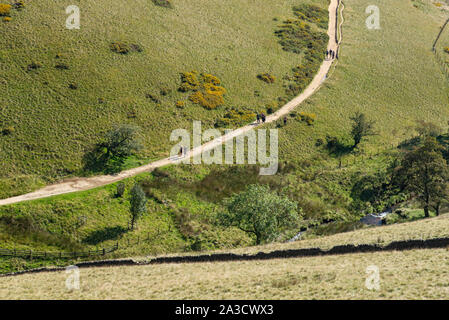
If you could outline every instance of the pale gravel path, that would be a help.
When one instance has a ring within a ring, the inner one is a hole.
[[[174,161],[169,158],[165,158],[146,165],[124,171],[116,175],[106,175],[83,178],[74,178],[66,180],[62,182],[47,186],[34,192],[18,196],[0,200],[0,205],[6,205],[31,200],[50,197],[56,195],[88,190],[113,183],[145,172],[149,172],[157,168],[172,164],[180,163],[181,160]],[[306,89],[300,95],[289,102],[276,112],[267,117],[266,123],[273,122],[288,114],[317,91],[325,80],[334,60],[324,60],[319,71]],[[258,126],[255,122],[235,130],[219,138],[202,145],[189,151],[186,156],[190,157],[198,155],[205,151],[210,150],[221,144],[255,128]],[[328,31],[329,39],[328,50],[337,51],[338,45],[335,41],[337,9],[340,0],[331,0],[329,7],[329,26]]]

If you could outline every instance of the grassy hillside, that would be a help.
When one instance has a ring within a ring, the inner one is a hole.
[[[135,181],[141,181],[150,200],[150,214],[144,217],[136,231],[125,231],[129,218],[129,204],[127,198],[114,198],[115,184],[87,192],[50,198],[0,208],[0,236],[5,247],[58,251],[109,245],[119,241],[121,245],[115,256],[143,255],[246,247],[252,240],[241,232],[233,229],[224,230],[213,225],[213,218],[223,198],[241,190],[249,183],[267,183],[273,189],[298,202],[304,213],[304,225],[319,224],[325,220],[336,220],[333,224],[325,225],[306,232],[310,238],[359,228],[358,219],[365,214],[354,205],[359,200],[353,190],[361,177],[384,171],[391,159],[398,155],[395,145],[414,134],[415,121],[422,119],[434,122],[447,129],[449,85],[431,50],[432,43],[448,14],[430,2],[402,0],[395,3],[377,3],[381,11],[381,30],[366,30],[364,9],[373,2],[346,0],[344,13],[343,42],[337,67],[320,91],[298,109],[314,113],[318,116],[312,126],[293,118],[284,126],[280,126],[281,165],[278,175],[260,178],[255,167],[176,166],[127,180],[128,189]],[[160,97],[163,105],[187,95],[175,91],[179,83],[179,72],[196,69],[207,71],[219,76],[228,92],[225,106],[211,111],[192,104],[183,109],[172,109],[179,113],[192,112],[189,117],[170,118],[169,112],[156,116],[158,121],[144,122],[134,119],[144,130],[143,135],[155,137],[179,124],[186,125],[192,119],[208,119],[212,126],[211,114],[218,117],[227,105],[254,105],[272,93],[285,94],[280,82],[269,85],[257,79],[255,75],[269,71],[281,79],[297,62],[298,56],[281,50],[272,31],[283,19],[292,15],[290,1],[285,7],[273,2],[272,8],[260,6],[250,14],[260,14],[260,19],[272,27],[258,25],[253,31],[264,39],[256,37],[270,53],[264,52],[261,58],[254,59],[255,52],[244,45],[235,48],[228,56],[238,59],[237,50],[248,60],[232,69],[220,64],[220,73],[211,67],[216,62],[202,59],[211,63],[207,69],[201,69],[194,55],[188,67],[176,59],[160,59],[160,63],[150,76],[140,67],[131,73],[133,66],[150,63],[147,55],[157,55],[143,37],[125,39],[113,33],[108,38],[140,43],[146,50],[122,56],[110,52],[104,36],[92,35],[103,41],[105,47],[91,45],[91,50],[101,50],[103,58],[98,57],[100,65],[107,60],[115,70],[122,65],[121,72],[103,71],[111,77],[128,77],[131,82],[140,77],[151,84],[160,70],[171,70],[170,82],[161,82],[174,89],[171,95]],[[58,124],[50,133],[52,139],[34,135],[28,137],[38,145],[48,143],[60,145],[61,149],[48,149],[48,155],[58,155],[58,161],[21,147],[19,141],[28,141],[26,136],[16,139],[20,133],[39,128],[39,124],[26,126],[10,135],[0,137],[0,145],[7,149],[8,161],[3,161],[5,177],[14,176],[9,180],[3,180],[3,194],[22,191],[43,182],[37,176],[52,177],[52,170],[72,163],[77,173],[83,147],[95,141],[108,125],[127,117],[119,103],[121,95],[142,99],[146,117],[158,106],[146,100],[144,92],[136,94],[142,88],[131,86],[121,93],[111,89],[115,85],[102,82],[118,98],[95,107],[91,118],[78,119],[79,109],[72,113],[60,110],[60,117],[75,117],[79,123],[79,150],[67,143],[71,138],[57,132],[71,126]],[[349,117],[358,109],[376,121],[375,127],[379,134],[363,141],[357,149],[341,157],[342,165],[321,146],[316,146],[317,139],[324,139],[327,133],[349,141]],[[55,77],[62,75],[50,65],[54,55],[49,53],[46,65],[34,73],[21,72],[37,87],[41,76]],[[43,264],[62,264],[66,262],[12,260],[2,259],[2,271],[15,270]],[[189,17],[177,18],[176,13],[184,4],[173,1],[175,9],[155,8],[152,14],[173,19],[174,26]],[[1,112],[9,117],[28,117],[31,113],[11,111],[21,106],[8,96],[0,96],[10,102],[10,109],[3,108]],[[232,24],[226,21],[222,23],[245,39],[253,26]],[[368,231],[352,242],[377,241],[376,231]],[[145,147],[147,151],[164,145],[163,140],[150,140]],[[240,20],[239,12],[218,6],[220,10]],[[85,88],[90,100],[97,101],[97,91]],[[137,237],[154,239],[127,246],[127,240],[136,241]],[[34,179],[34,185],[16,175],[18,171]],[[14,46],[1,52],[16,50],[14,55],[1,55],[13,59],[20,50]],[[371,209],[377,213],[390,203],[385,202]],[[258,4],[234,2],[234,8]],[[25,16],[27,9],[13,14],[15,19]],[[262,59],[273,59],[273,69],[265,70],[268,62]],[[1,28],[23,28],[23,25],[7,24]],[[68,91],[74,99],[85,99],[74,91]],[[82,53],[74,47],[73,62]],[[264,93],[262,97],[254,97],[254,89]],[[253,75],[238,68],[257,70]],[[31,171],[20,171],[21,165],[27,165]],[[415,237],[416,233],[411,231],[403,237]],[[275,52],[283,58],[279,61],[272,56]],[[254,84],[250,89],[239,80]],[[96,81],[97,77],[86,77],[85,81]],[[203,9],[213,2],[201,2]],[[10,63],[8,68],[19,68],[17,64]],[[13,76],[5,84],[16,83]],[[207,16],[214,10],[199,12]],[[74,67],[61,73],[75,72]],[[31,96],[17,93],[17,98]],[[11,221],[11,217],[18,217],[18,222]],[[98,109],[105,113],[100,118]],[[53,116],[55,109],[47,111]],[[163,23],[153,28],[163,28]],[[431,225],[438,232],[438,225]],[[292,230],[285,238],[298,230]]]
[[[359,110],[376,121],[376,129],[379,134],[370,138],[360,146],[361,152],[374,153],[397,144],[414,133],[412,128],[418,119],[434,122],[446,128],[449,115],[449,84],[434,57],[431,50],[433,42],[448,14],[428,1],[420,1],[425,9],[414,8],[412,1],[402,0],[394,3],[378,1],[348,0],[344,11],[343,40],[339,62],[334,72],[321,90],[313,96],[300,108],[317,114],[317,119],[313,127],[299,126],[293,123],[281,131],[282,159],[307,157],[320,150],[315,147],[316,138],[323,138],[327,135],[347,136],[350,129],[349,116]],[[381,30],[368,30],[365,25],[366,18],[365,9],[368,5],[377,5],[380,11]]]
[[[26,2],[24,9],[10,11],[11,21],[0,22],[0,132],[0,160],[2,164],[0,175],[0,198],[27,192],[61,177],[82,174],[82,158],[87,149],[100,140],[103,133],[115,124],[130,123],[140,126],[144,148],[136,159],[131,159],[127,165],[134,166],[167,155],[173,143],[169,141],[171,130],[179,128],[190,128],[193,120],[203,120],[203,127],[210,127],[225,114],[229,107],[263,110],[278,103],[277,98],[285,95],[282,78],[302,61],[304,52],[300,55],[283,50],[275,33],[284,20],[295,18],[291,7],[310,1],[296,0],[278,1],[274,0],[238,1],[201,0],[189,1],[171,0],[172,8],[157,7],[152,0],[137,0],[131,5],[122,0],[100,1],[59,1],[42,0]],[[213,110],[208,110],[188,100],[189,94],[176,91],[181,85],[180,73],[194,71],[217,75],[226,91],[223,105]],[[81,12],[81,30],[67,30],[65,8],[72,4],[79,5]],[[121,54],[110,51],[111,42],[127,43],[133,49],[129,54]],[[256,75],[268,73],[277,79],[274,83],[268,84],[258,79]],[[315,0],[314,3],[326,10],[327,0]]]
[[[80,290],[68,291],[64,287],[66,272],[30,274],[0,279],[0,297],[11,299],[19,298],[35,299],[39,298],[54,299],[58,298],[69,299],[256,299],[445,299],[449,285],[447,281],[448,267],[447,249],[419,250],[355,254],[260,261],[179,264],[171,264],[81,269],[81,279]],[[322,239],[303,241],[293,244],[254,248],[254,251],[269,251],[273,249],[289,249],[298,245],[303,247],[320,246],[324,248],[345,243],[378,243],[380,238],[387,242],[393,240],[413,238],[447,236],[448,215],[437,218],[387,227],[383,227],[348,233]],[[367,277],[366,268],[373,265],[378,267],[380,272],[380,291],[369,290],[364,286]]]

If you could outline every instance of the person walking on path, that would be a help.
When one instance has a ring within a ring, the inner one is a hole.
[[[329,56],[329,50],[326,50],[326,55],[325,59],[327,60]]]
[[[264,114],[263,112],[261,115],[262,122],[265,123],[266,119],[265,115]]]
[[[260,116],[258,112],[256,115],[257,122],[259,125],[260,121]]]
[[[284,123],[284,127],[287,123],[287,117],[284,117],[283,121]]]
[[[335,59],[335,53],[336,52],[332,51],[332,59]]]

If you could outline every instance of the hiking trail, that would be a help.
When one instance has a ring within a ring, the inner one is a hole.
[[[201,154],[223,144],[227,141],[247,132],[259,126],[255,120],[253,123],[246,125],[218,138],[204,144],[187,152],[185,158],[173,160],[169,157],[156,161],[146,165],[123,171],[116,175],[104,175],[82,178],[71,178],[55,184],[50,185],[33,192],[13,197],[0,200],[0,205],[5,205],[70,193],[88,190],[114,183],[139,174],[152,171],[157,168],[173,164],[181,163],[186,157],[190,158]],[[322,63],[318,72],[314,77],[312,81],[302,93],[271,115],[267,116],[265,123],[271,123],[287,115],[294,109],[315,93],[326,79],[329,72],[334,61],[333,59],[327,60],[325,59]],[[329,22],[328,29],[329,41],[327,50],[332,50],[338,52],[341,40],[341,22],[339,27],[337,24],[339,7],[342,0],[331,0],[328,10],[329,12]],[[337,39],[338,31],[340,27],[340,40]]]

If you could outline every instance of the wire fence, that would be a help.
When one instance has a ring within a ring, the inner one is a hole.
[[[116,251],[118,248],[118,242],[113,246],[96,250],[66,252],[61,251],[57,252],[38,251],[18,249],[0,249],[0,256],[11,257],[17,257],[31,259],[35,258],[52,259],[67,259],[86,258],[90,257],[103,256],[109,253]]]

